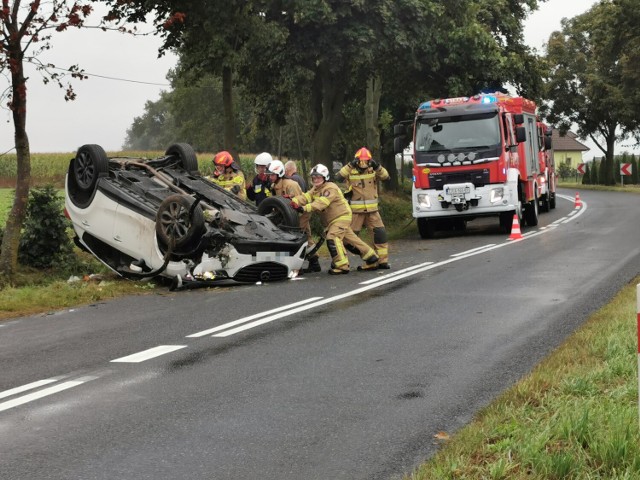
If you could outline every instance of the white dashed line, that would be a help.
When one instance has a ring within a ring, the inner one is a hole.
[[[186,348],[186,345],[162,345],[150,349],[127,356],[112,360],[110,362],[127,363],[139,363],[162,355],[168,353],[184,348]]]
[[[46,385],[57,381],[57,379],[53,378],[51,379],[47,379],[41,380],[8,390],[0,392],[0,399],[4,398],[21,393],[25,391],[34,389],[44,385]]]
[[[0,411],[3,411],[53,394],[72,388],[85,383],[85,381],[69,381],[62,383],[15,399],[1,403],[0,404]]]
[[[246,317],[196,333],[187,336],[187,338],[195,338],[200,337],[236,326],[243,323],[275,313],[294,308],[298,306],[313,302],[322,298],[323,297],[313,297],[308,299],[288,305],[283,306],[264,312],[262,312]]]

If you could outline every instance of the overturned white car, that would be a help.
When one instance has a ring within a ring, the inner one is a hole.
[[[72,222],[76,235],[76,244],[91,253],[121,276],[128,278],[168,277],[174,279],[173,289],[207,285],[216,280],[231,279],[240,282],[277,281],[295,277],[301,269],[305,258],[306,236],[298,228],[297,214],[282,197],[270,197],[261,204],[259,210],[199,175],[196,154],[189,144],[179,143],[169,147],[164,156],[154,159],[119,157],[109,158],[99,145],[83,145],[70,162],[65,184],[65,212]]]

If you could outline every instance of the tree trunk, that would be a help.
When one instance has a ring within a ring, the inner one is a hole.
[[[365,117],[366,139],[366,145],[371,151],[374,159],[380,159],[380,130],[378,126],[379,114],[379,106],[382,93],[382,79],[379,74],[374,77],[370,77],[367,81],[366,90],[366,97],[364,109]]]
[[[236,147],[235,119],[233,101],[233,72],[230,66],[224,66],[222,70],[222,89],[223,103],[224,125],[224,149],[232,154],[233,158],[239,161],[237,154]]]
[[[606,137],[607,150],[605,160],[605,171],[604,178],[600,179],[601,183],[605,185],[615,185],[615,182],[613,172],[614,159],[615,147],[616,136],[615,131],[616,129],[614,125],[610,130],[610,134]]]
[[[6,224],[0,252],[0,287],[11,284],[17,269],[18,250],[21,230],[26,213],[29,195],[30,171],[30,155],[29,142],[26,130],[27,100],[26,80],[24,76],[22,52],[18,41],[17,45],[10,44],[9,55],[12,61],[11,75],[12,87],[12,101],[11,108],[13,117],[15,145],[17,157],[17,176],[14,201]]]
[[[330,72],[325,68],[321,68],[315,77],[313,92],[311,97],[313,120],[313,126],[311,152],[311,165],[321,163],[328,167],[331,172],[332,169],[331,149],[335,135],[339,128],[342,117],[342,109],[345,95],[344,76],[334,72]]]
[[[377,160],[388,170],[390,177],[389,183],[384,186],[397,191],[398,183],[398,178],[395,166],[395,157],[392,152],[382,152],[381,135],[379,124],[379,109],[382,92],[383,81],[380,75],[376,75],[367,79],[366,92],[366,97],[364,109],[365,119],[366,141],[366,146],[371,150],[373,158]]]

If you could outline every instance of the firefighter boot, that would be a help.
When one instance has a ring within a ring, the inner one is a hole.
[[[331,263],[330,268],[328,271],[329,276],[330,275],[335,275],[348,274],[350,270],[348,266],[344,269],[339,268],[334,265],[336,264]]]
[[[379,263],[377,266],[378,269],[389,269],[391,268],[389,264],[390,263],[385,262],[383,263]]]
[[[308,259],[308,264],[307,268],[303,270],[303,273],[320,272],[321,272],[321,266],[319,262],[319,257],[316,255]]]
[[[379,257],[374,254],[365,260],[365,265],[359,266],[357,268],[358,271],[365,271],[376,270],[379,268],[378,265]]]

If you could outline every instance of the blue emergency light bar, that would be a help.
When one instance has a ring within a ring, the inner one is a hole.
[[[498,98],[496,95],[484,94],[478,94],[471,97],[459,97],[443,99],[437,99],[424,102],[419,106],[418,110],[421,111],[428,110],[433,108],[444,107],[450,105],[456,105],[466,103],[471,101],[473,103],[489,104],[498,103]]]

